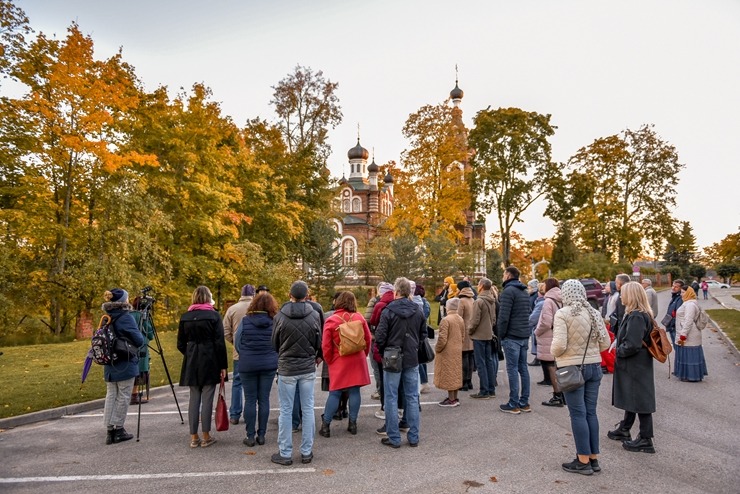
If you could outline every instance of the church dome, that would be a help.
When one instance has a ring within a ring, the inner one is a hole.
[[[343,185],[343,184],[347,183],[347,180],[344,174],[343,174],[342,178],[339,180],[339,184]]]
[[[360,159],[367,160],[369,154],[368,150],[361,146],[358,137],[357,145],[349,150],[347,155],[350,160],[355,159]]]
[[[391,174],[390,175],[390,171],[387,171],[389,172],[385,175],[384,180],[385,183],[390,184],[394,182],[394,180]]]
[[[374,158],[372,162],[368,167],[367,170],[370,173],[377,173],[379,170],[379,166],[375,163]]]
[[[454,100],[457,99],[462,99],[464,95],[464,93],[459,87],[457,83],[454,89],[450,92],[450,98]]]

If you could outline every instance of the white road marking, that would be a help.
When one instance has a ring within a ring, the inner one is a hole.
[[[150,474],[95,475],[66,476],[44,477],[29,477],[7,478],[0,478],[0,483],[27,483],[50,482],[87,481],[112,480],[131,480],[154,479],[182,478],[224,476],[236,476],[278,474],[313,473],[317,470],[314,468],[292,468],[288,469],[278,469],[218,472],[193,472]]]

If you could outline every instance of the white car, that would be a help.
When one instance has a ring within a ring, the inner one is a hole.
[[[713,288],[717,288],[726,289],[731,287],[727,284],[718,282],[719,281],[713,280],[706,280],[706,282],[711,290]]]

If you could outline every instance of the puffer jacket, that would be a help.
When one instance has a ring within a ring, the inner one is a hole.
[[[474,297],[473,290],[469,287],[463,287],[457,295],[460,301],[457,313],[465,321],[466,329],[473,319]],[[468,331],[464,331],[463,351],[473,351],[474,347]]]
[[[503,289],[499,300],[500,304],[497,320],[497,325],[499,336],[502,340],[507,338],[516,339],[528,339],[530,336],[529,319],[530,311],[530,301],[526,285],[522,284],[518,279],[512,279],[503,283]]]
[[[679,341],[680,336],[687,336],[683,346],[689,347],[702,346],[702,331],[696,327],[696,320],[698,319],[700,309],[695,300],[689,300],[680,306],[676,313],[676,341]]]
[[[479,340],[488,341],[492,339],[493,335],[493,328],[496,323],[496,301],[491,290],[482,290],[475,301],[473,307],[473,315],[467,325],[467,331],[471,340]]]
[[[143,346],[145,340],[134,318],[131,313],[133,307],[126,302],[106,302],[102,307],[105,312],[110,316],[113,321],[113,329],[117,336],[126,338],[137,347]],[[113,363],[104,366],[104,378],[106,382],[116,382],[125,381],[139,375],[138,356],[134,356],[128,361]]]
[[[572,314],[573,308],[566,306],[555,313],[553,329],[553,338],[550,351],[555,359],[558,368],[571,365],[580,365],[582,361],[586,364],[602,362],[600,352],[607,349],[610,344],[610,340],[600,316],[596,318],[599,326],[599,331],[591,332],[591,338],[588,342],[589,333],[591,329],[591,317],[584,306],[576,317]],[[584,351],[586,353],[584,361]]]
[[[537,358],[543,361],[549,362],[553,362],[555,359],[550,351],[553,337],[553,325],[555,313],[562,307],[561,292],[560,287],[553,287],[545,294],[542,308],[538,323],[535,332],[537,339]]]
[[[278,353],[278,374],[284,376],[293,376],[307,374],[315,372],[316,360],[321,354],[321,325],[319,313],[308,302],[287,302],[281,308],[274,320],[272,340],[273,347]]]
[[[403,353],[402,368],[406,369],[418,366],[418,349],[420,341],[427,336],[426,321],[421,310],[414,302],[407,298],[398,298],[388,304],[382,312],[375,336],[377,345],[381,356],[387,347],[400,347]]]
[[[273,331],[273,319],[265,312],[256,312],[246,315],[241,321],[236,340],[238,351],[241,356],[237,364],[239,372],[251,372],[272,371],[278,368],[278,356],[271,342]]]

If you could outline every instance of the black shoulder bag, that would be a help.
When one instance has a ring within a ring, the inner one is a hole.
[[[585,380],[582,373],[582,370],[590,341],[590,337],[593,330],[593,325],[591,325],[584,354],[580,365],[572,365],[556,369],[556,378],[559,386],[562,392],[568,392],[576,390],[585,384]]]

